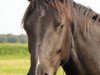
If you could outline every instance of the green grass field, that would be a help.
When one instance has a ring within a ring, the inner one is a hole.
[[[29,59],[30,56],[29,55],[27,47],[27,44],[0,44],[0,75],[27,75],[28,70],[30,65],[28,64],[30,64]],[[64,73],[62,68],[60,67],[58,70],[57,74],[55,75],[65,75],[65,73]]]

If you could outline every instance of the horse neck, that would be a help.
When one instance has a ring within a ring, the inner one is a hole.
[[[86,7],[79,4],[74,3],[73,6],[73,13],[72,13],[74,24],[74,33],[73,31],[74,37],[73,35],[75,47],[75,52],[71,52],[74,53],[74,54],[72,54],[72,59],[76,59],[79,61],[73,60],[75,63],[75,64],[80,63],[80,65],[77,65],[77,68],[82,67],[80,68],[86,72],[86,75],[100,75],[100,26],[99,28],[100,22],[99,23],[100,19],[100,16],[92,10],[91,9]],[[93,68],[95,65],[95,69]],[[76,52],[76,55],[74,55],[75,54]]]
[[[95,25],[99,24],[100,26],[100,15],[95,12],[90,8],[84,6],[80,4],[73,2],[73,10],[72,8],[73,12],[72,14],[74,14],[74,20],[76,18],[78,19],[76,19],[78,23],[79,22],[81,21],[82,22],[94,22],[94,25],[97,24]],[[92,25],[93,25],[93,24],[92,23]]]

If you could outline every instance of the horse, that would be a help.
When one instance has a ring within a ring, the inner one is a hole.
[[[70,54],[70,51],[72,47],[72,36],[70,27],[71,21],[71,9],[70,11],[71,1],[69,0],[29,0],[30,2],[30,3],[27,9],[23,19],[23,26],[28,36],[28,47],[30,55],[30,60],[31,60],[30,64],[30,68],[28,74],[29,75],[55,75],[59,66],[62,65],[67,62]]]
[[[72,42],[73,40],[72,47],[73,47],[71,51],[70,50],[70,54],[69,58],[68,63],[67,63],[63,66],[62,66],[66,73],[68,73],[68,75],[100,75],[100,15],[92,10],[93,9],[84,6],[80,4],[76,3],[73,0],[73,5],[71,6],[71,10],[73,18],[71,28],[72,35],[73,37]]]

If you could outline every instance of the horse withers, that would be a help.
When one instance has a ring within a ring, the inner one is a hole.
[[[31,57],[31,62],[30,69],[28,75],[55,75],[57,70],[60,65],[63,65],[64,62],[68,62],[67,61],[70,51],[69,51],[71,47],[71,30],[69,24],[70,26],[71,20],[70,3],[70,1],[68,0],[31,0],[30,3],[29,7],[28,7],[25,15],[23,20],[24,24],[24,29],[26,30],[28,37],[29,42],[28,43],[29,50]]]

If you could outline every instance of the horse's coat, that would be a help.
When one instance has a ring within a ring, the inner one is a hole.
[[[74,2],[72,8],[73,24],[72,26],[74,30],[72,30],[74,45],[74,47],[72,51],[71,49],[71,54],[68,64],[67,64],[64,66],[65,72],[66,70],[65,68],[67,68],[68,75],[100,75],[100,25],[99,27],[100,23],[100,18],[99,14],[96,13],[91,9],[81,5]]]
[[[31,55],[31,66],[28,75],[53,75],[56,73],[57,69],[60,65],[64,68],[65,72],[69,74],[67,75],[100,75],[100,25],[100,18],[99,14],[96,13],[91,10],[91,9],[81,5],[74,2],[71,0],[29,0],[30,2],[30,4],[27,10],[23,20],[24,24],[24,27],[28,35],[29,43],[29,51]],[[68,57],[69,59],[68,63],[67,64]],[[70,54],[70,58],[69,56]]]

